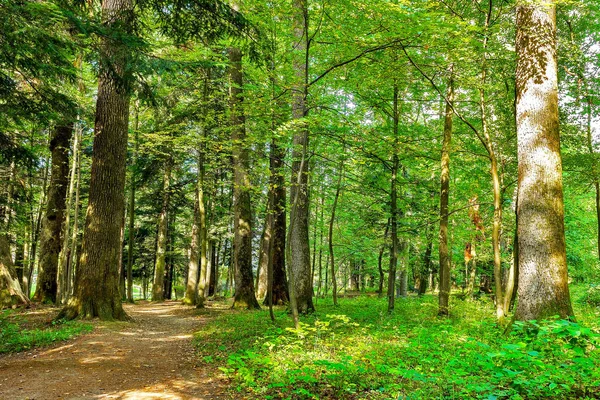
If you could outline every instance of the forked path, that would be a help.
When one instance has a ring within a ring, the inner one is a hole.
[[[197,361],[192,340],[194,332],[202,329],[207,317],[199,314],[195,309],[174,302],[152,304],[130,305],[125,306],[128,313],[135,321],[130,323],[97,323],[93,332],[58,347],[5,356],[0,356],[0,399],[120,399],[124,400],[153,399],[179,400],[196,399],[226,399],[225,391],[226,383],[218,378],[220,372],[196,365]]]

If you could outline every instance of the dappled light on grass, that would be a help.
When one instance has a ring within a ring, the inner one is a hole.
[[[250,398],[263,398],[267,396],[300,398],[385,399],[409,396],[422,399],[435,398],[543,398],[579,395],[600,396],[600,361],[597,332],[580,325],[554,321],[542,322],[537,329],[516,329],[510,336],[503,336],[503,328],[496,323],[492,300],[484,295],[480,301],[463,301],[452,295],[450,318],[438,318],[437,313],[437,298],[429,296],[398,299],[395,311],[391,316],[387,314],[385,299],[364,297],[340,300],[340,307],[333,307],[329,300],[320,303],[317,313],[302,318],[299,330],[293,329],[290,318],[282,308],[277,311],[277,324],[270,323],[267,312],[224,314],[195,337],[203,362],[216,365]],[[590,309],[577,315],[594,312]],[[592,327],[598,330],[597,319]]]

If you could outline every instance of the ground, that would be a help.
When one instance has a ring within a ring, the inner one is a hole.
[[[226,399],[226,383],[217,369],[198,365],[193,342],[193,333],[201,329],[210,317],[210,312],[202,312],[176,302],[146,303],[125,306],[127,312],[135,322],[96,323],[93,332],[59,346],[0,356],[0,399],[120,399],[124,400],[143,399]]]

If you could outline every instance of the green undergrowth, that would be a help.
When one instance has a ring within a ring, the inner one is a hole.
[[[25,314],[17,314],[10,310],[0,311],[0,353],[6,353],[23,351],[38,347],[47,346],[52,344],[70,339],[78,335],[89,332],[94,328],[91,324],[77,321],[58,321],[54,322],[38,321],[31,322]]]
[[[580,323],[554,319],[542,322],[516,323],[508,335],[494,322],[493,308],[489,300],[463,301],[452,297],[451,318],[437,318],[437,298],[430,296],[398,299],[393,316],[386,313],[386,300],[367,296],[341,300],[336,308],[327,300],[320,300],[315,314],[303,317],[300,330],[293,330],[289,316],[281,308],[276,313],[277,323],[270,322],[267,310],[256,312],[228,312],[216,318],[201,332],[196,334],[196,342],[202,362],[216,365],[232,380],[233,388],[249,398],[268,399],[495,399],[600,398],[599,312],[597,308],[582,305],[576,310]]]

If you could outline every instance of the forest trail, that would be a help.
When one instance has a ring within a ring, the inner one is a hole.
[[[207,321],[206,314],[202,315],[195,309],[183,306],[178,302],[172,302],[125,305],[126,310],[135,322],[97,323],[93,332],[56,347],[39,349],[23,353],[0,356],[0,399],[119,399],[123,400],[152,399],[178,400],[199,399],[225,399],[226,383],[218,378],[219,371],[198,366],[192,341],[194,332],[199,331]]]

